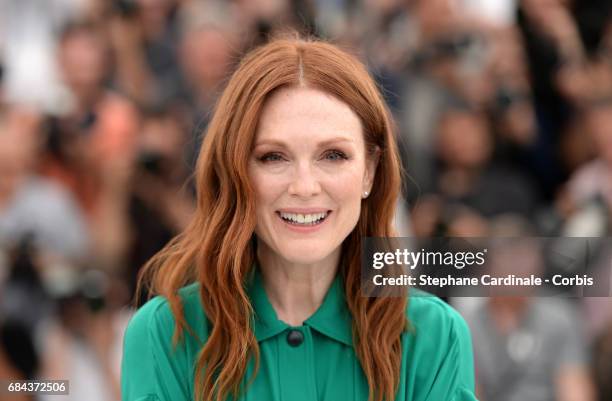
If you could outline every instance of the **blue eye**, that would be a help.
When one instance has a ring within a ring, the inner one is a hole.
[[[348,159],[347,155],[343,152],[338,150],[330,150],[332,151],[328,151],[325,155],[325,158],[328,160],[335,161],[348,160]]]
[[[275,162],[282,161],[283,159],[283,157],[278,153],[268,153],[266,154],[265,154],[259,158],[260,161],[265,163],[268,162]]]

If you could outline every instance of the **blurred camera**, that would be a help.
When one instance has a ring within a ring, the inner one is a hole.
[[[67,268],[60,271],[56,272],[50,284],[50,291],[58,305],[60,315],[68,316],[72,313],[74,305],[85,305],[90,312],[96,313],[102,311],[106,308],[106,295],[108,291],[109,283],[109,278],[104,272],[97,270],[91,269],[83,271],[77,271],[71,268]]]
[[[18,320],[10,319],[0,320],[0,348],[4,353],[5,358],[9,365],[21,373],[24,378],[29,379],[34,379],[40,364],[40,358],[37,352],[33,337],[31,333],[31,329]]]
[[[14,249],[10,252],[11,268],[9,275],[9,281],[16,282],[30,286],[32,291],[42,291],[42,284],[37,270],[35,261],[36,247],[36,238],[34,233],[28,232],[21,238]]]

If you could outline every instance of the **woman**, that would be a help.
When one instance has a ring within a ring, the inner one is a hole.
[[[221,400],[232,399],[266,401],[285,400],[361,400],[462,401],[475,400],[471,341],[465,321],[453,310],[435,297],[371,298],[360,296],[360,255],[363,236],[393,236],[392,217],[400,185],[400,166],[389,115],[375,84],[359,61],[330,44],[299,40],[276,40],[252,52],[243,60],[220,98],[200,153],[197,168],[198,211],[188,228],[147,264],[143,278],[157,296],[139,310],[126,331],[122,376],[123,400]]]

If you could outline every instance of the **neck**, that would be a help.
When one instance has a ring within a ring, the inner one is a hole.
[[[265,289],[269,299],[279,319],[292,326],[301,326],[320,306],[336,275],[340,254],[340,248],[323,260],[309,264],[294,263],[283,258],[265,246],[260,244],[258,248],[257,256],[261,270]]]

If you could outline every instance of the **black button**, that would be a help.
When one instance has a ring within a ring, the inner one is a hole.
[[[290,330],[287,336],[287,340],[288,344],[294,347],[298,346],[303,342],[304,338],[304,337],[301,331],[297,330]]]

